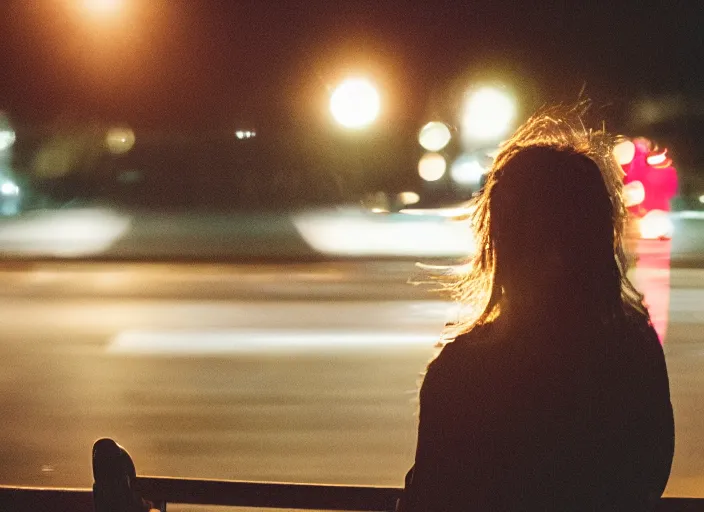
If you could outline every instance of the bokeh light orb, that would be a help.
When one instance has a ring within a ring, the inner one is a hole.
[[[421,128],[418,138],[420,144],[426,151],[436,152],[441,150],[447,146],[452,137],[451,132],[447,125],[441,122],[436,121],[428,123]]]
[[[8,127],[6,128],[0,128],[0,152],[8,149],[14,144],[16,140],[16,136],[15,131]]]
[[[0,187],[0,193],[4,196],[17,196],[20,192],[20,188],[14,183],[10,181],[5,181]]]
[[[642,203],[645,199],[645,190],[644,186],[642,182],[637,180],[628,183],[624,185],[623,189],[623,193],[625,206],[630,207],[638,205]]]
[[[644,217],[640,219],[639,227],[641,238],[650,240],[661,239],[668,239],[673,237],[674,227],[669,215],[667,212],[660,210],[650,210]]]
[[[398,194],[398,198],[399,202],[406,206],[416,204],[420,201],[420,196],[416,192],[410,191],[406,191]]]
[[[634,143],[630,140],[623,140],[615,145],[612,151],[612,153],[618,164],[622,166],[630,164],[633,160],[635,156],[636,151],[636,147]]]
[[[420,160],[418,166],[418,173],[423,180],[430,182],[437,181],[443,177],[447,168],[447,163],[444,157],[437,153],[426,153]]]
[[[16,139],[16,134],[14,130],[11,125],[10,121],[7,115],[2,111],[0,111],[0,152],[4,151],[8,149],[15,143]]]
[[[330,110],[335,120],[344,127],[352,129],[361,129],[371,124],[378,117],[381,107],[381,100],[378,90],[369,80],[362,78],[349,78],[342,82],[333,92],[330,99]]]
[[[469,140],[486,141],[498,140],[508,133],[517,114],[515,101],[513,97],[503,90],[495,87],[483,87],[472,92],[466,97],[461,118],[463,133]]]
[[[134,146],[136,138],[134,133],[131,129],[123,127],[109,129],[105,138],[105,144],[109,152],[116,154],[120,154],[127,153]]]
[[[451,177],[456,184],[471,187],[478,187],[481,181],[482,177],[486,170],[475,158],[467,156],[462,156],[453,162],[450,172]]]

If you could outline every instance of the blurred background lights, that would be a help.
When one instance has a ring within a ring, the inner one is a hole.
[[[429,122],[421,128],[418,139],[421,146],[428,151],[435,152],[439,151],[446,147],[451,139],[451,133],[449,127],[443,123],[435,121],[436,122]]]
[[[358,129],[368,126],[378,117],[381,106],[380,96],[375,86],[369,81],[363,78],[349,78],[342,82],[333,92],[330,99],[330,110],[335,120],[341,125],[347,128]]]
[[[8,150],[14,143],[16,139],[16,135],[13,129],[4,128],[6,129],[0,129],[0,151]]]
[[[699,202],[704,204],[704,195],[702,195],[698,197],[699,201]]]
[[[633,160],[635,156],[636,151],[636,147],[634,143],[630,140],[624,140],[615,145],[612,151],[613,155],[618,163],[618,164],[623,166],[630,164]]]
[[[478,187],[480,183],[482,175],[486,172],[485,168],[473,157],[463,156],[454,161],[451,167],[451,177],[457,184],[474,187]]]
[[[623,190],[625,206],[630,207],[635,206],[641,204],[645,199],[645,189],[643,183],[640,181],[633,181],[624,185]]]
[[[437,153],[426,153],[420,160],[418,166],[418,173],[423,180],[431,182],[436,181],[442,178],[446,172],[447,164],[445,158],[441,155]]]
[[[128,152],[135,144],[135,134],[130,128],[113,128],[108,131],[105,139],[105,143],[109,151],[114,154],[120,154]]]
[[[252,138],[256,136],[256,132],[254,131],[247,131],[239,130],[235,132],[236,137],[240,140]]]
[[[667,150],[663,150],[662,152],[652,154],[646,157],[646,162],[651,166],[657,167],[660,166],[667,166],[671,163],[667,155]]]
[[[673,224],[667,212],[660,210],[651,210],[640,219],[639,226],[641,237],[644,239],[660,239],[671,238],[673,234],[674,228]]]
[[[416,204],[420,201],[420,196],[416,192],[410,191],[405,191],[407,192],[402,192],[398,194],[398,199],[400,203],[406,206]]]
[[[483,141],[489,141],[498,140],[509,132],[516,114],[516,107],[514,99],[507,93],[500,89],[492,87],[484,87],[467,94],[461,118],[461,122],[464,135],[470,140]]]
[[[5,181],[0,187],[0,193],[4,196],[14,196],[19,195],[20,190],[18,186],[14,183],[9,181]]]

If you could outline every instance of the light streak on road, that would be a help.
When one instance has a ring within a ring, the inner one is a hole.
[[[117,335],[106,348],[107,353],[125,355],[163,355],[176,356],[246,354],[270,354],[277,355],[289,353],[313,352],[364,351],[416,346],[431,348],[440,340],[439,332],[418,332],[417,330],[405,332],[365,331],[355,332],[348,329],[329,329],[325,330],[307,329],[224,329],[220,330],[133,330],[125,331]]]
[[[321,212],[302,214],[294,218],[294,224],[305,241],[318,252],[327,254],[359,256],[464,257],[474,252],[475,247],[471,231],[466,223],[449,221],[436,215],[432,215],[412,217],[407,215],[371,215],[354,212]]]

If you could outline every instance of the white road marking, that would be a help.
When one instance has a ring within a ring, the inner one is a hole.
[[[475,252],[475,246],[471,231],[466,222],[452,221],[436,216],[426,216],[420,217],[402,214],[387,214],[381,215],[355,209],[335,209],[328,211],[308,212],[293,216],[292,220],[297,230],[306,243],[316,251],[326,254],[365,256],[462,257]]]

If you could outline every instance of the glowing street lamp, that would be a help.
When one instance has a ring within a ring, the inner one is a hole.
[[[125,0],[83,0],[83,7],[88,12],[98,16],[109,16],[117,14],[124,8]]]
[[[380,112],[381,102],[379,94],[376,88],[369,80],[362,78],[349,78],[342,82],[333,92],[330,99],[330,110],[335,120],[344,127],[352,129],[361,129],[366,127],[376,120]]]
[[[466,98],[461,117],[461,124],[464,135],[468,141],[485,142],[496,142],[508,133],[516,116],[516,106],[514,98],[501,89],[493,87],[483,87],[470,93]]]

